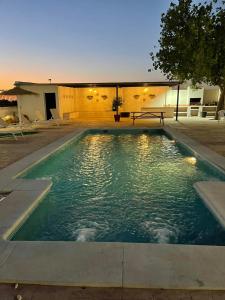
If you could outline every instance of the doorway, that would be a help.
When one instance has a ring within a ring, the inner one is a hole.
[[[47,120],[51,119],[52,117],[52,115],[50,109],[55,109],[56,107],[56,97],[55,93],[45,93],[45,98],[46,112],[46,116]]]

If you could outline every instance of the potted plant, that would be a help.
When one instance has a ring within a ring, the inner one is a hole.
[[[201,115],[202,115],[203,118],[206,118],[207,116],[207,111],[202,111]]]
[[[119,122],[120,120],[119,108],[122,104],[122,98],[120,97],[115,97],[112,104],[112,110],[116,112],[116,114],[114,116],[115,122]]]

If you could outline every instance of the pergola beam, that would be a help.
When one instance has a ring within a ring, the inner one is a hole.
[[[178,116],[179,108],[178,110],[179,106],[179,100],[180,88],[180,84],[178,84],[177,89],[177,96],[176,111],[176,121],[178,121]]]

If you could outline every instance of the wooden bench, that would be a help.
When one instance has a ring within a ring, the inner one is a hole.
[[[152,111],[151,112],[147,111],[149,112],[131,112],[131,118],[133,121],[133,126],[136,119],[146,119],[159,118],[160,120],[160,122],[163,126],[164,124],[164,112],[160,111],[154,111],[156,112]]]

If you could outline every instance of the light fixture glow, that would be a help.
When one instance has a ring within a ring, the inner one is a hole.
[[[197,161],[198,160],[194,157],[187,157],[186,156],[185,161],[192,165],[195,165]]]

